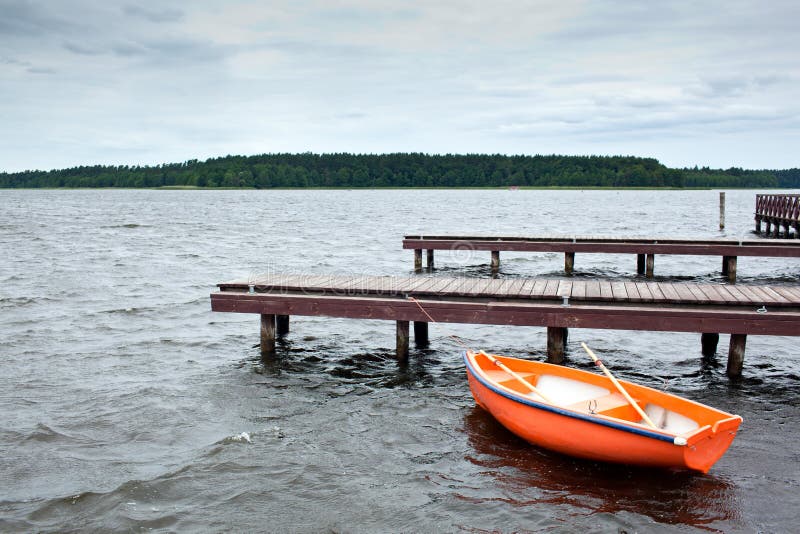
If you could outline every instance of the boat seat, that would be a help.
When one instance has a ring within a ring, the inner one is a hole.
[[[673,434],[682,434],[696,429],[700,426],[696,421],[676,412],[668,410],[661,406],[653,404],[648,404],[644,406],[644,411],[657,427]]]
[[[571,405],[602,397],[611,393],[608,389],[590,384],[580,381],[553,375],[541,375],[538,380],[534,385],[545,395],[553,401],[556,405],[565,406]],[[543,400],[538,395],[531,393],[529,397],[539,400]]]
[[[587,414],[599,414],[607,416],[630,421],[636,421],[639,417],[638,413],[633,407],[621,394],[614,392],[601,397],[585,400],[566,406],[568,409]]]
[[[507,382],[511,381],[519,383],[516,379],[506,372],[502,370],[483,370],[484,373],[490,381],[502,385],[508,386]],[[527,372],[516,372],[519,376],[533,384],[534,383],[535,373]],[[526,387],[525,391],[528,391]],[[520,383],[521,387],[523,387]]]

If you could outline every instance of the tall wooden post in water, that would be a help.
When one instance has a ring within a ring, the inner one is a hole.
[[[729,352],[727,366],[727,375],[732,378],[736,378],[741,377],[747,337],[745,334],[731,334],[730,339]]]
[[[404,362],[408,360],[409,352],[409,321],[396,321],[396,353],[398,361]]]
[[[719,192],[719,208],[720,212],[719,219],[719,227],[722,231],[725,227],[725,192]]]
[[[260,331],[261,341],[260,345],[262,356],[267,356],[275,354],[276,338],[276,315],[272,314],[261,314],[261,324]]]
[[[561,327],[551,327],[547,326],[547,360],[549,363],[560,364],[564,361],[565,348],[567,337],[567,328]]]
[[[491,251],[491,271],[493,274],[497,274],[499,270],[500,264],[500,251]]]

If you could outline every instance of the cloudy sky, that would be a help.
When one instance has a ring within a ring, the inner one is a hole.
[[[795,0],[732,0],[636,2],[632,0],[485,1],[309,0],[213,1],[77,0],[0,0],[0,171],[58,168],[84,164],[154,164],[227,155],[277,152],[591,154],[625,154],[654,157],[670,166],[777,168],[800,167],[800,3]]]

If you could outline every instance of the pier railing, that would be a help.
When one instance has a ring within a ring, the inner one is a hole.
[[[800,237],[800,194],[757,194],[756,199],[755,221],[757,234],[762,234],[762,223],[766,224],[765,235],[779,237]],[[795,230],[793,236],[791,230]]]

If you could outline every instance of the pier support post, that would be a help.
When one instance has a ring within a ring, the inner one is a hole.
[[[428,345],[429,341],[429,327],[428,322],[420,321],[414,321],[414,336],[415,344],[419,347],[423,347]]]
[[[736,280],[737,268],[737,256],[723,256],[722,265],[722,274],[727,277],[729,282],[733,284]]]
[[[701,352],[703,356],[708,357],[714,356],[717,350],[719,339],[719,333],[701,333]]]
[[[428,249],[427,252],[427,267],[429,270],[433,270],[434,266],[434,250],[432,249]]]
[[[654,254],[646,254],[646,278],[654,278]]]
[[[565,273],[570,275],[573,274],[575,253],[573,252],[565,252]]]
[[[547,359],[548,363],[561,364],[564,360],[565,348],[567,336],[567,328],[561,327],[551,327],[547,326]]]
[[[761,217],[758,215],[756,215],[755,220],[755,230],[756,234],[761,234]]]
[[[269,356],[275,354],[276,328],[276,316],[273,314],[261,314],[260,343],[261,352],[262,356]]]
[[[414,268],[415,272],[420,272],[422,269],[422,249],[414,249]]]
[[[746,344],[746,340],[747,336],[744,334],[731,334],[730,339],[729,351],[727,367],[727,375],[731,378],[739,378],[742,374],[742,370]]]
[[[645,272],[645,254],[637,254],[637,274],[642,276]]]
[[[725,228],[725,212],[726,196],[725,192],[719,192],[719,212],[720,210],[719,219],[719,229],[722,230]]]
[[[408,361],[409,351],[409,321],[396,321],[396,354],[398,361],[403,362]]]
[[[491,269],[492,273],[496,273],[499,271],[500,263],[500,251],[491,251]]]
[[[289,333],[289,315],[276,315],[276,329],[278,337],[283,337]]]

